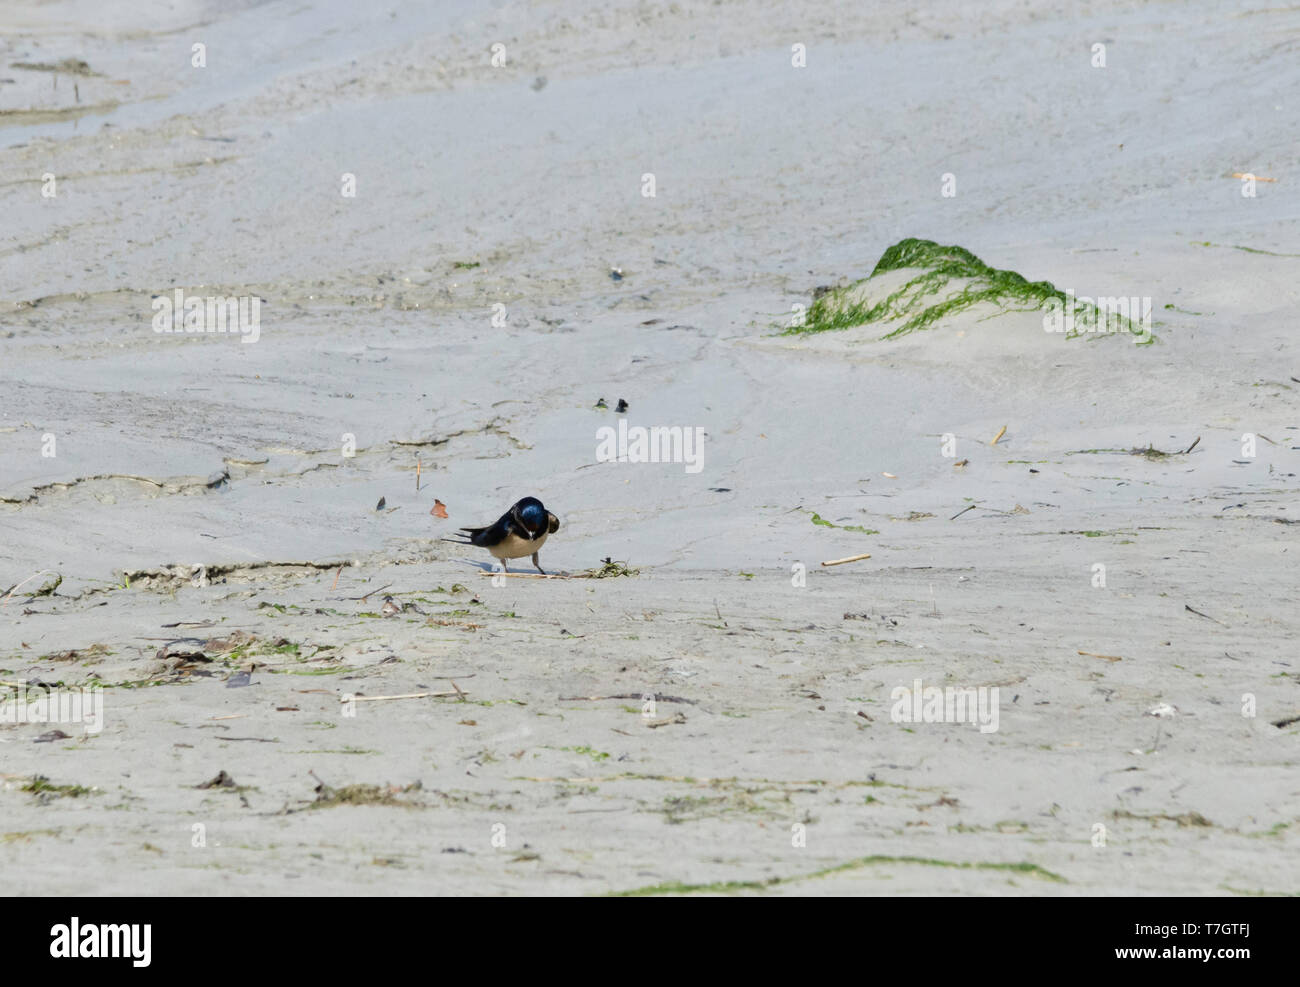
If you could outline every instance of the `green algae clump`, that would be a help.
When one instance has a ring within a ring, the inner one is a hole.
[[[1147,343],[1153,339],[1148,328],[1129,318],[1128,299],[1104,299],[1101,309],[1089,299],[1077,298],[1046,281],[1031,282],[1015,271],[992,268],[964,247],[940,245],[930,240],[907,238],[886,249],[869,276],[845,287],[832,289],[814,300],[802,324],[789,327],[784,334],[793,335],[845,329],[877,322],[902,322],[881,338],[889,339],[934,326],[942,318],[988,302],[1003,311],[1039,311],[1069,314],[1072,325],[1062,330],[1069,339],[1098,332],[1128,331]],[[881,297],[885,284],[891,288]]]

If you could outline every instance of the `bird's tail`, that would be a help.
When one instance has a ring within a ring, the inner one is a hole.
[[[452,538],[441,538],[442,541],[463,545],[476,545],[474,538],[481,533],[484,529],[480,528],[463,528],[458,530]]]

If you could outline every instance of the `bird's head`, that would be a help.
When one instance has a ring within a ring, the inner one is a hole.
[[[512,509],[512,516],[519,526],[527,532],[531,538],[536,538],[547,532],[548,524],[548,513],[540,500],[532,497],[527,497],[516,503]]]

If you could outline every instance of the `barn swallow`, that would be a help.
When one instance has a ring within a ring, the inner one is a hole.
[[[488,549],[495,558],[505,560],[525,557],[531,555],[533,564],[545,575],[538,558],[539,551],[549,535],[559,530],[559,519],[546,510],[541,501],[533,497],[526,497],[516,503],[492,526],[459,529],[463,540],[443,539],[459,544],[468,544]]]

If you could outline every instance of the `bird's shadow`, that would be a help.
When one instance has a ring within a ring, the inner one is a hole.
[[[484,573],[497,574],[501,573],[502,569],[500,565],[469,559],[461,559],[451,560],[476,569]],[[506,568],[505,572],[509,574],[522,574],[567,576],[568,572],[557,572],[549,570],[545,573],[541,573],[531,566],[525,567]]]

